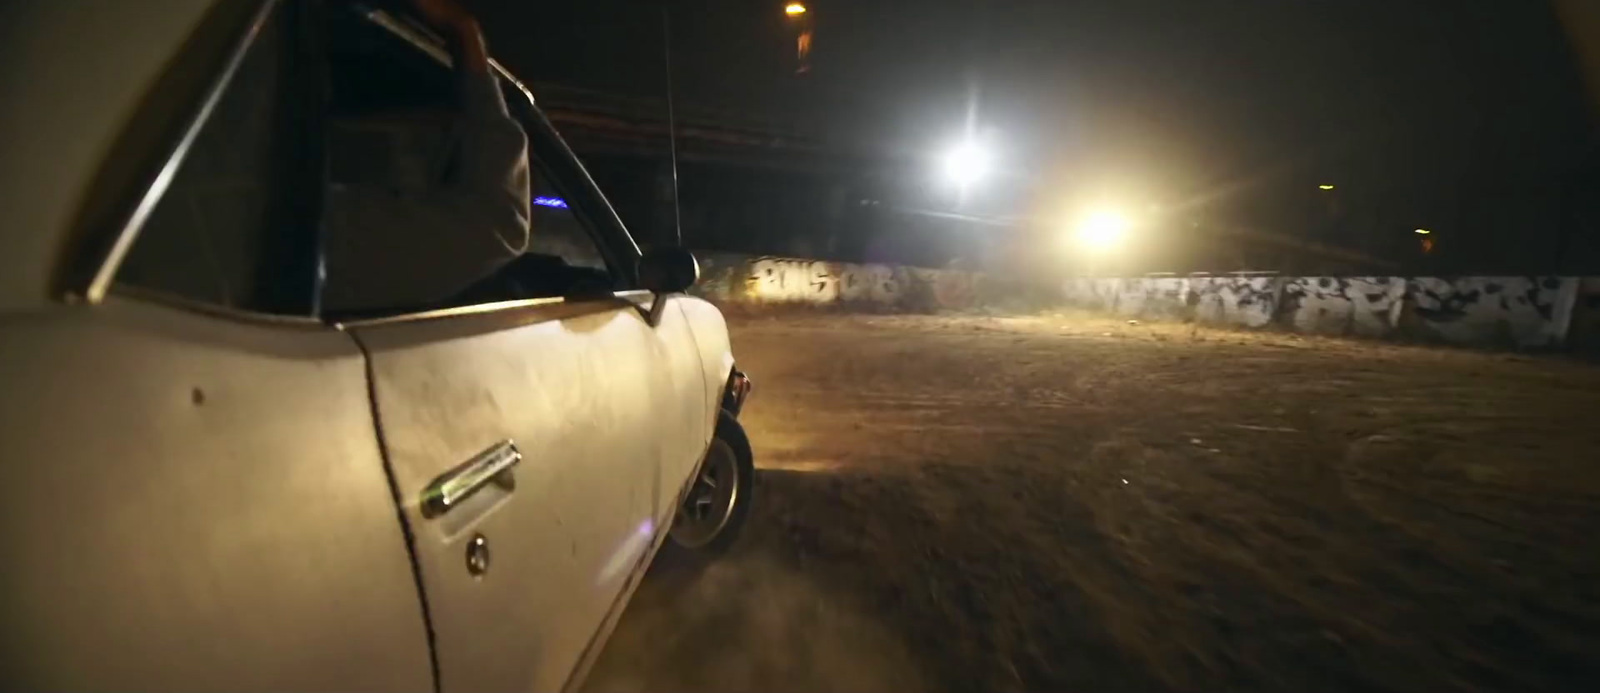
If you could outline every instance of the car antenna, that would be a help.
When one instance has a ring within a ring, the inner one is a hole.
[[[663,0],[661,7],[662,13],[662,28],[664,57],[668,138],[672,188],[673,222],[676,244],[681,247],[683,243],[676,138],[673,79],[671,55],[670,10],[670,0]]]

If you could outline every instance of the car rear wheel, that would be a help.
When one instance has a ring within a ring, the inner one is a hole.
[[[748,442],[741,425],[725,410],[721,415],[716,431],[695,479],[676,513],[669,536],[677,548],[697,554],[716,555],[726,551],[733,543],[748,518],[753,482],[753,460]]]

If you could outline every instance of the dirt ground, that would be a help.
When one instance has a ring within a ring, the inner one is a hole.
[[[1558,359],[1211,330],[1060,315],[1020,318],[809,315],[733,320],[734,352],[758,384],[744,417],[758,461],[755,515],[725,559],[699,568],[659,561],[639,590],[587,684],[591,691],[923,691],[1030,690],[1123,691],[1600,691],[1600,368]]]

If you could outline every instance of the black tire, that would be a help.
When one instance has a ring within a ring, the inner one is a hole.
[[[754,476],[753,455],[745,432],[735,417],[724,409],[720,414],[712,443],[707,452],[707,460],[701,460],[702,468],[710,462],[711,455],[719,453],[719,444],[726,446],[726,451],[731,452],[737,473],[731,509],[719,530],[707,541],[691,546],[680,542],[675,532],[669,533],[669,539],[663,551],[702,561],[712,559],[725,553],[736,541],[748,519],[753,499],[752,493]],[[677,513],[684,514],[684,505],[680,504]],[[697,469],[697,477],[702,470]]]

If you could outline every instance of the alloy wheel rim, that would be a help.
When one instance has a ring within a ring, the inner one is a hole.
[[[730,446],[720,439],[714,439],[704,464],[675,516],[671,534],[676,542],[688,548],[698,548],[709,544],[726,528],[739,501],[739,470],[736,456]]]

